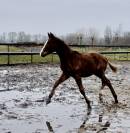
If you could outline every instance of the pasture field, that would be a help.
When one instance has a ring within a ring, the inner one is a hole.
[[[0,55],[0,64],[8,64],[8,58],[11,65],[12,64],[20,64],[24,63],[22,64],[29,63],[54,63],[54,64],[59,62],[59,57],[56,55],[53,54],[49,55],[47,57],[43,58],[38,55],[13,55],[9,56],[9,59],[8,56],[4,55]],[[120,52],[126,51],[130,51],[130,48],[102,48],[104,47],[100,48],[91,48],[89,47],[85,48],[73,47],[73,49],[82,53],[87,52],[101,52],[110,51],[108,52],[113,51],[122,51]],[[38,48],[40,47],[33,49],[35,48],[22,47],[10,46],[9,49],[10,52],[28,52],[33,51],[34,53],[36,49],[37,52],[39,52],[41,48]],[[109,55],[103,55],[105,56],[111,60],[130,60],[130,54],[115,54],[117,55],[111,54],[107,54]],[[8,48],[7,46],[1,45],[0,46],[0,52],[7,52]]]
[[[11,55],[9,56],[9,60],[10,64],[18,64],[33,63],[50,63],[54,62],[55,63],[59,62],[59,57],[58,59],[57,55],[52,55],[52,54],[44,58],[40,57],[40,55],[33,55],[31,58],[31,55]],[[28,48],[24,47],[20,47],[10,46],[9,51],[12,52],[29,52],[34,49],[29,48],[31,47]],[[0,55],[0,64],[7,64],[8,62],[8,55]],[[0,45],[0,52],[6,52],[8,51],[8,47],[6,46]],[[38,50],[39,51],[40,51],[39,47]]]
[[[40,57],[40,55],[33,55],[32,58],[32,63],[31,60],[31,56],[29,55],[16,55],[18,56],[14,55],[12,55],[9,57],[10,63],[11,64],[19,64],[34,63],[58,63],[59,61],[59,57],[56,55],[50,55],[44,58]],[[0,64],[7,64],[8,62],[8,56],[2,55],[0,57]]]
[[[119,104],[114,104],[112,95],[107,87],[104,88],[103,93],[103,99],[101,102],[99,99],[99,94],[101,85],[101,81],[97,77],[93,76],[87,78],[83,78],[83,84],[85,88],[85,92],[91,102],[92,108],[91,114],[87,116],[87,107],[85,101],[79,91],[75,81],[71,78],[63,83],[58,87],[54,96],[51,103],[48,105],[45,104],[45,100],[53,86],[55,82],[60,75],[61,71],[58,64],[34,64],[11,66],[0,66],[0,133],[46,133],[50,132],[61,133],[121,133],[130,133],[130,69],[130,62],[118,62],[112,62],[117,65],[118,70],[117,73],[112,73],[112,71],[108,68],[106,72],[106,75],[110,80],[118,96]],[[39,100],[43,100],[42,102]]]

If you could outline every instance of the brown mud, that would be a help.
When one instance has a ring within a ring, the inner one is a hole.
[[[97,77],[93,76],[87,78],[83,78],[83,84],[86,89],[85,90],[86,94],[91,101],[92,109],[91,114],[87,116],[87,107],[85,101],[81,95],[75,82],[72,78],[71,78],[63,83],[57,88],[56,93],[52,99],[52,102],[48,105],[45,104],[45,100],[49,93],[53,85],[56,80],[60,75],[61,71],[58,65],[47,65],[43,64],[39,65],[28,65],[10,66],[6,66],[0,67],[0,133],[46,133],[50,132],[61,133],[130,133],[130,62],[118,62],[116,64],[118,68],[118,72],[114,73],[108,68],[106,73],[107,77],[111,80],[113,86],[118,96],[119,102],[118,104],[114,104],[112,95],[110,91],[106,86],[103,92],[103,99],[101,102],[99,99],[99,94],[101,85],[101,81]],[[40,102],[41,99],[44,102]]]

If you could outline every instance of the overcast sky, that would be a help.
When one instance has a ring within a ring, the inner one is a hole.
[[[98,33],[103,33],[104,30],[106,26],[111,26],[113,30],[117,28],[120,24],[121,25],[123,30],[126,31],[130,31],[130,0],[0,0],[0,33],[14,31],[18,32],[21,31],[25,31],[26,33],[30,33],[34,34],[41,33],[45,34],[50,31],[60,35],[75,32],[80,29],[84,28],[87,29],[91,28],[95,28],[100,32]]]

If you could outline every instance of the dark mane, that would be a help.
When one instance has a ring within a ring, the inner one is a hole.
[[[61,43],[65,43],[63,40],[55,36],[54,38]]]
[[[64,41],[57,37],[55,37],[56,43],[57,41],[58,49],[57,51],[56,51],[62,61],[62,58],[67,56],[70,55],[70,52],[71,54],[73,50],[67,45]]]
[[[55,37],[55,38],[59,45],[59,47],[68,48],[70,51],[71,49],[64,41],[57,37]]]

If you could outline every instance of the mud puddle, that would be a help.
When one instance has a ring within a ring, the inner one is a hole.
[[[37,102],[37,100],[46,99],[54,83],[59,76],[61,72],[58,65],[36,65],[12,66],[0,67],[0,133],[45,133],[49,132],[62,133],[129,133],[130,131],[130,67],[130,63],[126,62],[122,63],[118,62],[117,64],[118,68],[118,72],[115,74],[108,69],[106,73],[107,76],[111,81],[114,88],[117,93],[119,101],[119,104],[115,105],[113,102],[113,98],[110,91],[107,87],[103,90],[103,103],[99,99],[99,92],[101,85],[100,80],[94,76],[83,79],[83,83],[85,88],[86,94],[91,101],[92,107],[91,115],[87,115],[87,110],[85,102],[78,89],[76,85],[74,80],[71,78],[59,86],[50,104],[46,106],[44,102]]]

